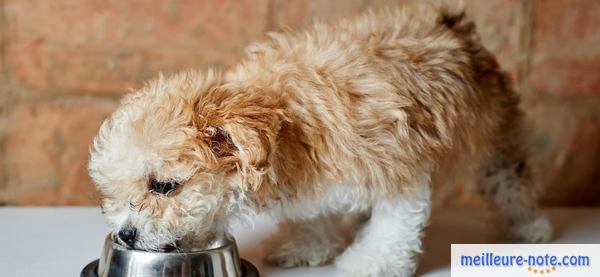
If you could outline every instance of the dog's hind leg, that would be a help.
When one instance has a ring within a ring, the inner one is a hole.
[[[535,195],[534,178],[528,160],[528,155],[525,145],[522,141],[522,133],[519,127],[521,118],[518,112],[507,125],[506,132],[498,138],[494,156],[491,163],[482,174],[479,189],[484,198],[499,210],[507,226],[509,240],[533,243],[545,242],[551,240],[551,227],[547,219],[541,216]]]

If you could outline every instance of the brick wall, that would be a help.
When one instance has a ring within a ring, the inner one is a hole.
[[[97,204],[97,197],[85,169],[89,143],[100,123],[115,108],[120,95],[161,71],[167,73],[182,69],[230,64],[234,62],[248,42],[262,38],[265,31],[286,27],[299,28],[319,18],[330,20],[357,13],[369,7],[391,6],[400,0],[132,0],[1,0],[0,6],[0,204],[22,205]],[[542,199],[547,205],[577,205],[600,204],[600,0],[467,0],[468,12],[477,22],[485,44],[498,55],[501,63],[516,79],[515,85],[522,95],[534,132],[534,148],[543,185],[547,190]]]

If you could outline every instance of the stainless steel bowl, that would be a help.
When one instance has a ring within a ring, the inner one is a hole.
[[[240,259],[235,241],[231,236],[215,243],[214,248],[191,252],[171,252],[165,253],[131,250],[113,241],[112,235],[107,235],[101,257],[87,265],[81,272],[81,277],[130,277],[137,276],[152,277],[156,276],[191,277],[259,277],[258,272],[254,266],[245,260]]]

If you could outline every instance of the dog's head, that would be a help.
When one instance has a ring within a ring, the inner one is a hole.
[[[190,72],[166,78],[161,77],[123,99],[122,104],[102,125],[92,147],[89,165],[89,172],[101,195],[103,211],[112,224],[121,241],[137,249],[163,251],[177,247],[183,250],[194,247],[201,247],[226,231],[228,220],[246,201],[249,194],[258,190],[269,167],[269,158],[274,149],[282,114],[276,102],[265,98],[260,91],[250,88],[242,89],[231,84],[221,84],[218,74]]]

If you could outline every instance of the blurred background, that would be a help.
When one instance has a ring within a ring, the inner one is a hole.
[[[94,205],[98,203],[97,195],[86,171],[89,145],[102,120],[114,110],[120,97],[131,88],[137,88],[160,72],[170,73],[178,70],[231,65],[240,57],[247,43],[263,38],[265,32],[278,30],[285,27],[301,28],[318,18],[329,20],[355,14],[372,7],[392,6],[408,0],[157,0],[0,0],[0,205]],[[485,45],[497,55],[502,66],[513,76],[531,126],[536,169],[541,174],[540,186],[545,189],[540,200],[547,206],[579,206],[600,205],[600,0],[465,0],[469,16],[475,20]],[[458,191],[450,193],[470,205],[478,205],[477,196]],[[437,205],[448,205],[450,196],[437,197]]]

